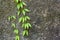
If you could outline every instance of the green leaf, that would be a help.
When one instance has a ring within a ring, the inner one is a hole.
[[[26,36],[24,35],[28,36],[28,30],[24,30],[23,32],[23,36]]]
[[[32,27],[30,23],[26,23],[25,25],[28,30],[31,26]]]
[[[27,25],[24,23],[23,22],[22,27],[25,29],[27,29]]]
[[[26,30],[26,34],[28,37],[28,30]]]
[[[18,11],[18,15],[20,15],[20,11]]]
[[[26,23],[26,28],[29,29],[29,25],[27,24]]]
[[[22,10],[23,15],[25,15],[25,10]]]
[[[25,21],[30,20],[30,17],[29,16],[25,16]]]
[[[23,31],[22,35],[23,33],[23,35],[24,37],[26,32],[24,31]]]
[[[16,34],[15,40],[20,40],[19,36],[17,35]]]
[[[21,1],[20,6],[22,9],[23,7],[23,5]]]
[[[26,35],[28,36],[28,30],[25,30]]]
[[[29,20],[30,20],[30,17],[28,16],[24,17]]]
[[[26,16],[23,16],[19,18],[19,22],[25,23],[24,22],[31,19],[29,18],[31,17]]]
[[[27,23],[29,27],[31,27],[33,26],[29,23]]]
[[[19,22],[22,22],[23,21],[23,17],[20,17],[19,20]]]
[[[32,27],[30,23],[23,23],[22,26],[24,29],[28,29]]]
[[[25,6],[26,6],[26,3],[24,2],[21,3]]]
[[[23,9],[27,12],[29,12],[31,11],[27,9]]]
[[[15,28],[14,33],[18,34],[18,29],[16,29]]]
[[[12,22],[12,27],[16,28],[15,27],[17,26],[13,23]]]
[[[30,23],[27,23],[25,24],[27,29],[29,29],[29,26],[31,28],[32,27]]]
[[[12,16],[13,19],[16,19],[16,16]]]
[[[17,4],[18,11],[20,8],[20,4],[21,3]]]
[[[22,23],[26,22],[25,21],[25,17],[23,17]]]
[[[15,0],[16,3],[18,3],[18,0]]]
[[[27,23],[25,25],[25,29],[29,29],[29,27]]]
[[[25,21],[25,17],[23,16],[19,18],[19,22],[20,22],[24,23]]]

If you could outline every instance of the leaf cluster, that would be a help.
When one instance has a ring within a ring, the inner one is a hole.
[[[18,10],[17,15],[19,16],[18,21],[20,23],[22,23],[22,28],[25,30],[22,32],[23,36],[28,36],[29,34],[29,33],[28,29],[32,27],[32,25],[28,22],[30,19],[30,17],[25,14],[28,12],[30,12],[30,10],[24,7],[28,5],[27,4],[21,0],[16,0],[14,1],[18,4],[16,6]],[[14,31],[15,35],[16,33],[15,40],[20,40],[19,34],[19,30],[16,28],[16,24],[14,23],[11,24],[11,25],[14,29],[13,33]],[[8,19],[9,21],[13,21],[14,22],[13,20],[17,19],[16,16],[12,15],[14,16],[9,16]],[[20,14],[22,14],[21,18],[20,15]]]
[[[18,22],[21,23],[22,23],[22,27],[24,28],[23,35],[23,36],[27,35],[28,37],[28,29],[32,27],[30,23],[28,22],[30,19],[30,17],[25,15],[27,14],[25,13],[30,12],[30,10],[26,8],[25,9],[26,3],[22,1],[19,2],[16,0],[18,12],[17,13],[17,14],[19,17],[22,12],[22,16],[18,18]]]

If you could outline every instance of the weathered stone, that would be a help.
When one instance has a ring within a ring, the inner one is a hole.
[[[29,36],[27,37],[23,37],[22,34],[23,29],[22,28],[18,22],[16,21],[17,28],[19,29],[20,35],[20,39],[23,40],[60,40],[60,0],[22,0],[25,1],[27,4],[27,8],[28,8],[32,11],[26,15],[29,15],[31,19],[32,29],[29,29]],[[1,36],[0,34],[0,40],[14,40],[15,36],[15,34],[13,32],[13,28],[12,28],[10,23],[7,19],[8,16],[12,15],[16,15],[17,11],[16,4],[15,5],[14,0],[0,0],[0,28],[2,27],[2,29],[0,29]]]

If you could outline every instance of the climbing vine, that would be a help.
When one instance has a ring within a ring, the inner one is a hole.
[[[15,1],[17,5],[16,4],[17,10],[18,8],[17,14],[19,17],[18,18],[18,22],[22,24],[21,26],[23,29],[22,35],[24,36],[28,36],[29,34],[29,28],[31,28],[32,27],[29,21],[30,21],[30,17],[27,15],[26,15],[29,11],[30,13],[30,10],[26,8],[27,4],[21,0],[15,0]],[[16,16],[12,15],[14,16],[10,16],[9,15],[8,20],[12,22],[11,25],[14,29],[14,33],[16,34],[15,40],[20,40],[19,33],[19,31],[16,27],[16,22],[15,24]]]
[[[16,34],[15,39],[16,40],[20,40],[19,33],[19,31],[16,27],[16,22],[15,24],[16,16],[10,16],[9,15],[8,20],[11,21],[11,26],[13,27],[14,31],[12,31]]]

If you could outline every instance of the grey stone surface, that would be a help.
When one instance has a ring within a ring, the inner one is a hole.
[[[17,28],[19,29],[20,35],[20,39],[23,40],[60,40],[60,0],[23,0],[27,3],[27,7],[32,11],[26,15],[29,15],[31,19],[32,29],[29,29],[29,36],[27,37],[23,37],[22,34],[23,28],[18,24],[20,23],[16,22]],[[0,40],[14,40],[15,36],[15,34],[13,32],[13,28],[12,28],[10,23],[7,19],[7,17],[11,15],[15,15],[17,13],[16,4],[15,5],[14,0],[0,0]]]

